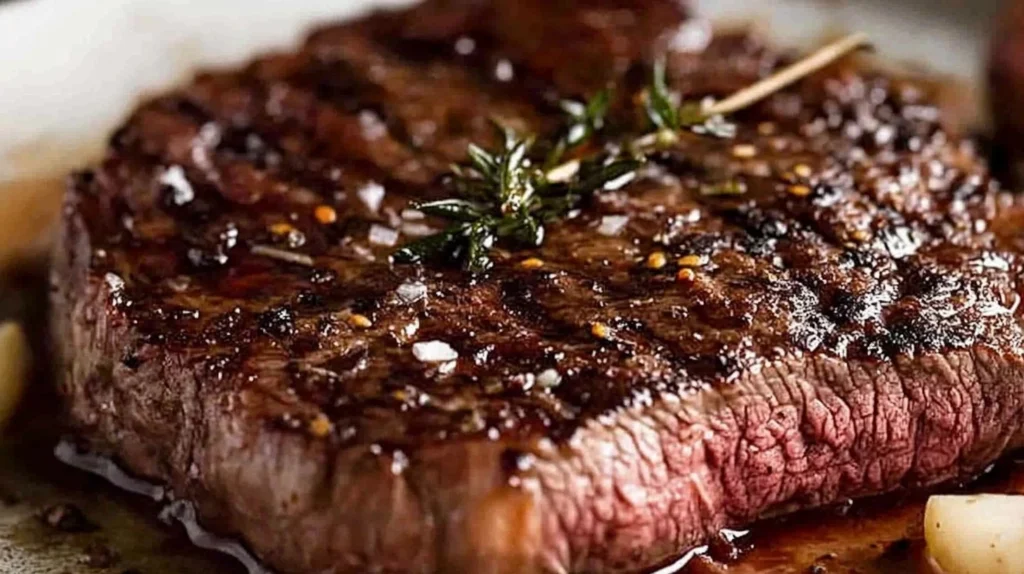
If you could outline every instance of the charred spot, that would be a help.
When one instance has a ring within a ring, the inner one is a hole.
[[[870,307],[866,299],[851,292],[843,289],[838,289],[833,293],[825,307],[825,312],[830,319],[841,325],[856,323],[863,321]]]
[[[918,313],[902,313],[898,316],[889,320],[887,332],[884,336],[882,343],[886,353],[891,356],[921,350],[925,351],[938,349],[942,344],[942,338],[939,325]]]
[[[712,256],[716,250],[727,247],[727,239],[723,236],[719,234],[712,234],[703,233],[699,234],[689,234],[683,237],[679,244],[682,250],[687,254],[706,256]]]
[[[318,318],[316,326],[316,332],[320,338],[329,338],[339,334],[338,321],[332,316],[325,316]]]
[[[294,314],[290,308],[284,306],[280,306],[271,309],[261,314],[258,319],[258,326],[261,333],[276,338],[285,338],[291,336],[295,333]]]
[[[774,213],[755,208],[745,208],[736,211],[738,221],[751,236],[758,239],[778,239],[786,236],[790,231],[790,225],[780,216]]]
[[[886,331],[880,335],[877,342],[886,355],[893,356],[900,354],[918,352],[932,352],[950,348],[959,348],[970,344],[975,338],[973,322],[958,318],[945,319],[933,313],[916,309],[902,309],[888,318]]]
[[[843,192],[839,187],[826,183],[818,183],[811,188],[811,193],[810,197],[812,202],[816,205],[823,206],[831,205],[841,199]]]
[[[133,370],[137,370],[141,366],[143,361],[136,355],[134,351],[128,351],[122,358],[121,362],[126,368]]]
[[[536,287],[535,280],[523,278],[515,278],[501,283],[501,299],[506,309],[517,317],[539,321],[545,319],[540,307],[535,303],[535,291]]]
[[[842,268],[847,269],[853,268],[876,269],[887,267],[889,262],[888,258],[871,249],[863,248],[846,248],[839,257],[838,263]]]
[[[243,329],[243,313],[240,308],[236,308],[228,312],[215,317],[205,331],[204,336],[205,341],[209,344],[215,344],[237,338],[241,333]]]
[[[947,270],[939,269],[929,265],[915,265],[909,269],[903,282],[904,294],[910,296],[915,296],[923,300],[930,300],[946,296],[962,286],[959,276]]]

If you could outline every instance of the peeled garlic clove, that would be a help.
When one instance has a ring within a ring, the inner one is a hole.
[[[928,501],[924,518],[925,534],[929,553],[946,574],[1015,574],[1024,573],[1024,495],[983,495],[933,496]]]
[[[0,323],[0,429],[11,419],[22,396],[28,379],[30,366],[30,350],[27,339],[20,325],[12,322]]]

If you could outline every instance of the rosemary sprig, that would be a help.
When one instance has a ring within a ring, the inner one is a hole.
[[[453,166],[449,184],[458,198],[416,204],[416,208],[426,214],[448,220],[451,224],[444,231],[404,246],[393,255],[395,261],[410,263],[443,258],[459,261],[469,272],[487,271],[492,265],[490,250],[498,240],[509,240],[519,245],[535,248],[543,242],[546,223],[564,216],[578,205],[589,194],[623,184],[632,176],[643,160],[606,152],[579,162],[573,173],[564,179],[551,179],[543,169],[535,168],[528,156],[534,143],[532,138],[523,138],[510,129],[499,126],[503,137],[502,148],[492,153],[474,145],[469,146],[469,162],[463,166]]]
[[[654,64],[651,84],[646,91],[644,102],[646,114],[656,131],[644,137],[638,138],[635,144],[645,148],[653,144],[664,146],[669,145],[677,140],[679,132],[685,130],[701,135],[708,135],[721,138],[729,138],[734,137],[736,129],[734,124],[728,123],[720,113],[708,113],[704,104],[700,102],[678,102],[679,98],[669,90],[666,80],[665,63],[664,59],[659,59]]]
[[[453,166],[449,184],[457,197],[414,205],[424,213],[450,221],[449,227],[439,233],[405,245],[393,254],[394,261],[412,263],[433,259],[457,260],[470,272],[483,272],[492,266],[490,251],[498,241],[505,240],[533,248],[544,242],[545,224],[566,216],[593,193],[617,188],[631,180],[650,152],[674,144],[682,131],[714,137],[732,138],[736,129],[724,116],[744,109],[852,52],[870,45],[865,34],[853,34],[823,47],[807,57],[718,102],[683,102],[668,88],[664,61],[659,60],[654,66],[651,84],[645,92],[644,107],[653,131],[622,144],[628,155],[611,146],[590,157],[562,161],[569,151],[592,139],[604,127],[611,97],[609,90],[603,90],[585,102],[567,101],[561,104],[568,121],[538,167],[533,161],[534,139],[499,126],[502,136],[502,147],[492,152],[471,144],[466,165]],[[708,192],[714,195],[738,193],[732,185]]]
[[[547,170],[555,166],[563,159],[566,152],[582,145],[593,138],[595,134],[601,131],[604,127],[612,96],[611,90],[607,88],[600,91],[585,102],[570,100],[562,100],[559,105],[567,118],[561,133],[548,155],[544,165]]]

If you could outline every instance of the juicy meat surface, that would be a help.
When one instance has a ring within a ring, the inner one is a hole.
[[[241,539],[280,572],[630,572],[669,560],[723,527],[860,496],[966,479],[1023,442],[1019,203],[992,179],[971,144],[945,128],[928,86],[875,72],[851,62],[833,67],[735,116],[739,132],[733,141],[689,135],[653,158],[633,184],[592,198],[578,216],[551,225],[539,250],[497,250],[494,270],[475,278],[451,265],[390,264],[393,247],[440,226],[405,209],[411,200],[448,197],[440,178],[471,142],[494,144],[490,116],[547,138],[561,126],[558,98],[588,96],[610,82],[617,88],[607,138],[639,130],[634,104],[657,54],[667,52],[669,83],[687,99],[725,95],[767,74],[789,58],[741,32],[707,37],[672,0],[548,2],[441,0],[315,31],[299,52],[264,56],[242,70],[203,74],[180,90],[142,105],[113,137],[103,163],[71,180],[53,275],[56,340],[69,416],[85,444],[194,502],[206,527]],[[656,250],[669,262],[656,270],[644,262]],[[694,266],[692,281],[675,279],[681,264]],[[539,269],[519,265],[530,256],[544,261]],[[743,193],[719,194],[724,182]]]

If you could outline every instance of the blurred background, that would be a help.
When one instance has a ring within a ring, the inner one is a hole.
[[[226,64],[248,59],[254,52],[292,44],[312,22],[354,15],[373,6],[403,4],[409,0],[297,0],[265,2],[245,0],[0,0],[0,147],[0,182],[53,177],[54,170],[65,171],[96,153],[105,136],[138,97],[184,80],[197,65]],[[823,35],[852,30],[868,31],[886,58],[926,65],[937,72],[956,75],[977,86],[990,25],[1001,0],[692,0],[700,14],[716,22],[749,22],[781,42],[799,45],[817,42]]]

